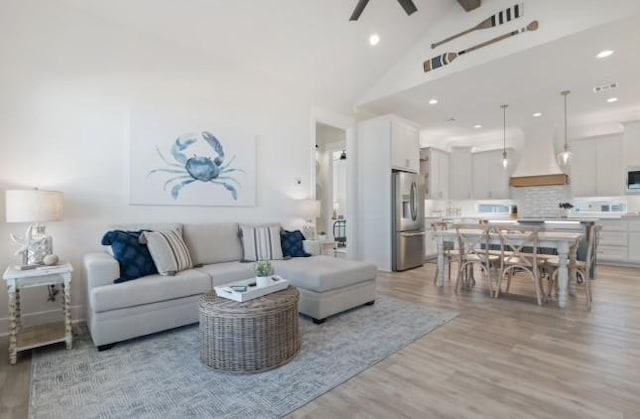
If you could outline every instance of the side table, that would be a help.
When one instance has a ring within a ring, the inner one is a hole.
[[[9,300],[8,304],[9,338],[9,362],[13,365],[17,360],[17,352],[59,342],[66,342],[67,349],[71,349],[72,345],[71,314],[71,284],[73,268],[70,263],[63,263],[56,266],[49,266],[21,271],[10,265],[5,271],[3,277],[7,285]],[[49,285],[61,285],[63,289],[63,304],[64,322],[46,324],[22,329],[20,291],[25,288]]]

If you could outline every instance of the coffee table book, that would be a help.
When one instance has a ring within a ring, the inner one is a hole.
[[[257,286],[256,279],[252,278],[238,281],[219,286],[214,287],[217,296],[228,299],[240,302],[244,302],[272,293],[286,289],[291,284],[287,280],[279,276],[272,276],[272,284],[262,287]],[[238,291],[231,288],[235,286],[247,286],[247,291]],[[252,284],[256,284],[253,286],[249,286]]]

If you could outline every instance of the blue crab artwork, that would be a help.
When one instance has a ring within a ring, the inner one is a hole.
[[[170,150],[175,162],[170,162],[162,153],[158,147],[155,147],[160,157],[169,167],[150,170],[149,175],[156,173],[168,173],[177,175],[167,180],[164,184],[164,191],[173,183],[170,193],[173,199],[178,199],[180,192],[184,187],[196,182],[211,183],[222,186],[231,193],[234,200],[238,200],[238,193],[237,189],[241,186],[239,182],[229,174],[233,172],[243,172],[243,170],[230,167],[235,159],[235,154],[226,164],[224,150],[222,144],[214,135],[206,131],[202,131],[202,137],[210,146],[217,155],[214,159],[209,156],[196,156],[188,157],[185,151],[199,139],[193,134],[185,134],[176,139]]]

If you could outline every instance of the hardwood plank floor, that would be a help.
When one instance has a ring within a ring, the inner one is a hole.
[[[431,307],[460,311],[460,316],[380,363],[289,415],[290,419],[307,418],[496,418],[640,418],[640,269],[601,266],[598,280],[592,282],[594,302],[591,312],[587,312],[581,285],[577,297],[570,297],[568,309],[560,310],[555,301],[539,308],[535,303],[535,293],[531,282],[523,278],[514,280],[511,293],[496,300],[489,298],[486,284],[481,281],[474,287],[455,294],[452,282],[439,289],[433,285],[434,265],[429,263],[422,268],[399,274],[379,274],[378,293]],[[10,366],[7,361],[7,340],[0,340],[0,418],[27,418],[30,360],[29,352],[20,353],[17,366]]]

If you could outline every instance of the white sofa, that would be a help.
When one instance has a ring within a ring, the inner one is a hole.
[[[100,349],[105,349],[120,341],[198,322],[197,298],[214,286],[253,277],[252,264],[241,262],[243,252],[237,223],[212,224],[130,225],[113,227],[124,230],[181,228],[196,268],[181,272],[174,276],[153,275],[118,284],[112,282],[119,277],[119,263],[107,252],[86,254],[83,261],[83,271],[86,284],[87,322],[94,344]],[[299,311],[319,323],[330,316],[364,304],[372,304],[375,300],[376,266],[367,263],[321,256],[273,261],[275,273],[289,280],[300,292]]]

